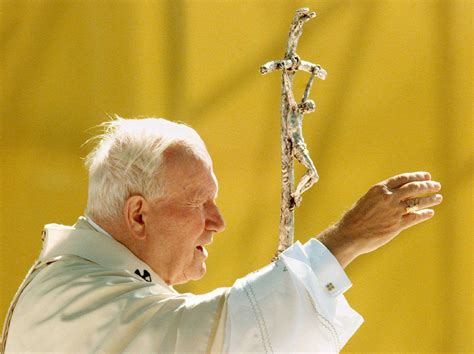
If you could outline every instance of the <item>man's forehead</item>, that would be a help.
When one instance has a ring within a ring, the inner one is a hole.
[[[197,157],[192,158],[176,159],[173,161],[168,161],[165,171],[165,183],[178,193],[183,192],[197,194],[217,194],[218,184],[217,179],[213,171],[211,161],[205,161]]]
[[[204,195],[217,195],[218,189],[218,182],[214,172],[210,168],[209,172],[201,175],[196,175],[192,180],[188,181],[187,185],[183,185],[184,188],[187,189],[193,193],[201,196]]]

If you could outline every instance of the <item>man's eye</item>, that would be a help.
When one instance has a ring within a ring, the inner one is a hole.
[[[200,209],[204,207],[206,203],[207,202],[197,202],[199,203],[195,203],[195,207],[197,208],[201,208]]]
[[[190,206],[194,208],[201,209],[205,207],[208,202],[207,200],[196,200],[191,203],[190,202]]]

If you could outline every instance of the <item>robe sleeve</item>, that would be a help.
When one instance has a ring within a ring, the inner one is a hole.
[[[337,260],[323,244],[313,238],[303,246],[299,241],[286,250],[277,261],[236,281],[230,289],[226,306],[223,346],[223,352],[229,353],[246,352],[268,353],[283,352],[339,352],[363,322],[363,317],[350,307],[343,294],[352,284]]]

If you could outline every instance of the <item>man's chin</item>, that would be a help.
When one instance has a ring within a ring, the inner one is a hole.
[[[203,278],[206,273],[207,268],[205,262],[202,262],[201,264],[195,265],[186,272],[185,273],[187,281],[196,281],[202,278]]]
[[[202,263],[195,272],[193,280],[198,280],[202,278],[203,278],[206,273],[207,269],[205,262],[202,262]]]

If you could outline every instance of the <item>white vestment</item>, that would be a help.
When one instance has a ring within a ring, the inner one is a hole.
[[[349,306],[343,294],[352,284],[333,255],[318,241],[313,239],[303,245],[298,242],[284,252],[279,260],[238,280],[229,288],[219,288],[205,295],[180,294],[162,280],[151,268],[115,239],[97,230],[82,216],[74,226],[51,224],[45,225],[43,249],[38,260],[28,274],[13,301],[5,323],[3,343],[6,353],[245,353],[295,353],[299,352],[332,353],[340,351],[363,322],[363,318]]]

